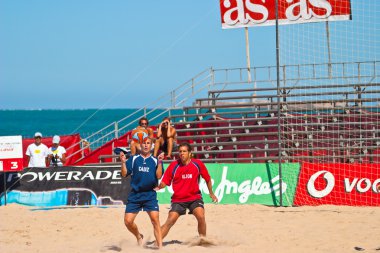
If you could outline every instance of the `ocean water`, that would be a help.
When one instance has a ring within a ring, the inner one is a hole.
[[[102,110],[92,109],[86,109],[82,110],[0,110],[0,136],[21,135],[25,138],[33,137],[34,133],[38,131],[42,133],[43,136],[64,135],[79,133],[81,137],[85,137],[99,130],[107,125],[119,120],[137,111],[137,109],[106,109]],[[131,118],[122,123],[125,124],[141,117],[145,115],[142,111],[132,116]],[[150,122],[150,125],[157,124],[164,116],[168,116],[168,114],[163,114],[162,116]],[[163,110],[158,110],[153,114],[149,114],[148,119],[152,118],[159,113],[163,112]]]

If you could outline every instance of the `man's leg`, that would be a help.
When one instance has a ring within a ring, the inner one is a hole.
[[[158,154],[158,152],[160,148],[163,143],[163,138],[159,137],[161,138],[156,139],[154,147],[154,154],[153,154],[156,158]]]
[[[206,225],[205,216],[205,212],[204,208],[200,207],[198,207],[194,209],[192,213],[196,218],[198,222],[198,230],[199,236],[206,236]]]
[[[154,235],[156,239],[157,246],[160,248],[162,248],[162,236],[160,224],[159,219],[159,212],[157,211],[151,211],[147,212],[153,225],[154,233]]]
[[[141,247],[142,243],[142,237],[139,231],[137,226],[134,222],[135,219],[138,213],[125,213],[124,222],[128,230],[136,237],[139,246],[140,245]]]
[[[180,215],[179,213],[171,211],[170,213],[169,211],[168,217],[165,223],[161,226],[162,238],[162,239],[166,237],[168,233],[171,228],[176,222],[178,219]]]

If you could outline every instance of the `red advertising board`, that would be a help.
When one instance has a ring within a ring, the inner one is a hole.
[[[279,24],[289,24],[313,22],[347,20],[351,20],[351,7],[350,0],[278,0],[279,20]],[[258,26],[275,25],[276,14],[275,11],[275,0],[220,0],[222,29]]]
[[[294,205],[318,205],[325,204],[340,205],[363,206],[380,206],[380,169],[378,164],[327,164],[303,163],[299,177],[296,193],[294,201]]]
[[[22,150],[23,152],[22,143],[22,137],[20,136],[0,136],[0,172],[4,172],[17,171],[23,170],[23,155]]]
[[[74,134],[70,135],[61,135],[60,138],[60,145],[64,147],[66,150],[66,157],[67,159],[64,166],[68,166],[73,164],[79,159],[83,156],[82,155],[78,150],[80,150],[80,141],[81,139],[79,134]],[[23,149],[22,153],[25,155],[24,158],[24,164],[26,168],[28,166],[27,162],[27,158],[25,154],[27,149],[30,144],[34,143],[34,138],[27,138],[22,141],[23,145]],[[42,143],[46,145],[47,147],[51,147],[52,145],[52,137],[43,137],[42,139]],[[71,156],[74,152],[76,154],[72,156]]]

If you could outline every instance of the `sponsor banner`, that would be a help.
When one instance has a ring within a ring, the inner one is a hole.
[[[279,206],[280,192],[280,186],[278,172],[278,164],[266,164],[206,164],[212,179],[214,193],[218,197],[220,204],[252,204],[252,203],[268,205]],[[299,163],[290,163],[288,164],[282,164],[283,176],[282,188],[283,192],[283,206],[292,206],[300,168]],[[167,187],[158,192],[159,203],[170,203],[172,192],[171,187]],[[200,189],[203,195],[203,198],[206,203],[211,203],[211,199],[208,195],[208,190],[205,181],[201,178],[200,185]]]
[[[0,136],[0,172],[17,171],[19,171],[23,169],[23,153],[22,136]]]
[[[7,203],[16,203],[25,205],[38,206],[95,205],[120,205],[125,203],[130,190],[130,178],[122,178],[120,172],[120,167],[58,167],[54,168],[29,168],[19,173],[3,173],[0,176],[1,205],[5,204],[4,187],[3,182],[5,177],[8,191],[7,194]]]
[[[313,22],[347,20],[351,20],[351,7],[350,0],[278,0],[279,20],[279,24],[289,24]],[[220,0],[222,29],[245,27],[275,25],[276,14],[275,13],[275,0]]]
[[[8,191],[7,198],[7,203],[17,203],[26,205],[41,206],[94,205],[102,205],[125,204],[130,190],[130,178],[121,178],[119,167],[104,167],[100,168],[82,167],[59,167],[55,168],[37,168],[27,169],[19,173],[3,173],[0,177],[0,191],[4,189],[2,177],[6,177]],[[213,190],[222,204],[249,204],[253,203],[279,206],[280,188],[277,164],[205,164],[208,168],[213,181]],[[282,185],[283,193],[283,204],[288,207],[293,203],[297,180],[300,168],[299,164],[283,164],[284,177]],[[168,187],[158,192],[159,204],[170,203],[172,189]],[[200,187],[206,203],[212,202],[208,195],[208,190],[205,182],[201,180]],[[1,192],[1,206],[5,201],[3,192]]]
[[[325,164],[303,163],[294,202],[295,205],[317,205],[326,204],[341,205],[364,206],[380,206],[380,167],[376,164]]]

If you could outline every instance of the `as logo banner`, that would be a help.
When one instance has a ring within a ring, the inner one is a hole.
[[[290,24],[312,22],[347,20],[351,19],[351,5],[349,0],[278,0],[279,24]],[[220,0],[222,28],[235,28],[255,26],[260,26],[275,25],[276,14],[275,13],[275,0]]]

